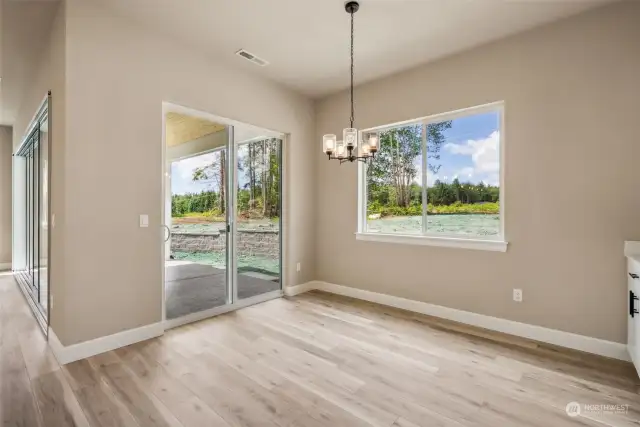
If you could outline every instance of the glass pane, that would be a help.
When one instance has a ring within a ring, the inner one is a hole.
[[[39,165],[39,193],[40,197],[39,232],[40,237],[39,252],[39,298],[40,304],[46,314],[48,307],[48,205],[49,201],[48,186],[48,120],[41,125],[40,132]]]
[[[33,186],[32,193],[33,197],[32,220],[33,240],[32,238],[33,262],[33,279],[32,286],[35,293],[34,296],[39,303],[39,260],[40,238],[39,240],[40,230],[39,218],[40,198],[39,171],[39,152],[38,133],[34,137],[35,142],[32,159],[33,163],[33,170],[32,182]]]
[[[281,199],[280,189],[281,179],[281,140],[276,138],[269,138],[237,145],[237,234],[235,240],[238,272],[237,277],[238,298],[242,299],[281,289],[280,282],[280,233]]]
[[[27,153],[25,157],[25,214],[26,220],[24,225],[25,233],[25,272],[28,277],[30,263],[29,240],[30,233],[29,232],[30,229],[29,224],[29,213],[30,205],[29,207],[30,187],[30,175],[29,154]]]
[[[428,195],[427,233],[432,234],[458,236],[483,237],[498,236],[501,230],[500,221],[499,197],[500,167],[500,112],[495,111],[471,115],[447,121],[432,123],[427,126],[428,161]]]
[[[397,127],[379,133],[380,147],[375,159],[367,168],[366,180],[367,196],[366,231],[377,232],[388,234],[422,234],[422,207],[423,193],[422,184],[423,178],[422,155],[422,125],[417,124]]]
[[[16,156],[14,163],[19,178],[16,182],[16,206],[23,206],[18,210],[14,210],[14,225],[16,233],[14,237],[14,257],[16,261],[17,277],[20,284],[29,294],[38,308],[35,313],[43,328],[47,321],[47,303],[48,296],[47,275],[45,269],[48,262],[48,233],[46,224],[48,199],[47,188],[48,184],[47,175],[48,146],[46,110],[46,104],[44,110],[38,113],[38,119],[30,125],[33,129]]]
[[[171,162],[171,251],[170,259],[166,261],[165,283],[166,291],[166,317],[170,319],[224,305],[230,302],[227,290],[227,232],[226,213],[228,205],[226,191],[228,168],[227,149],[218,150]]]
[[[33,189],[33,155],[32,148],[27,156],[27,240],[26,244],[27,254],[27,272],[29,279],[29,284],[32,285],[33,263]]]

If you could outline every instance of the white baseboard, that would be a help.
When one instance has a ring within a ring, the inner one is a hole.
[[[59,364],[63,365],[113,350],[142,341],[163,335],[164,331],[164,327],[162,323],[156,323],[133,329],[107,336],[75,344],[69,346],[65,346],[60,342],[53,329],[49,328],[49,344]]]
[[[640,359],[636,358],[635,360],[632,355],[630,351],[630,359],[636,369],[637,372],[639,377],[640,377]]]
[[[293,286],[289,286],[284,288],[284,294],[287,296],[293,296],[298,295],[302,293],[317,289],[319,289],[318,285],[319,286],[323,284],[323,282],[315,281],[308,282]]]
[[[6,263],[0,263],[0,271],[12,270],[12,263],[10,262]]]
[[[625,344],[613,342],[538,326],[446,307],[384,294],[318,281],[312,281],[295,286],[285,287],[284,292],[286,296],[293,296],[313,290],[318,290],[363,300],[414,312],[433,316],[512,335],[621,360],[631,361]],[[69,363],[162,335],[165,329],[163,323],[157,323],[68,346],[62,345],[52,329],[49,329],[49,344],[56,358],[61,365]]]
[[[627,361],[631,361],[625,344],[614,342],[538,326],[446,307],[369,291],[319,281],[315,281],[292,287],[291,292],[287,291],[286,295],[295,295],[312,290],[318,290],[350,297],[414,312],[433,316],[512,335],[612,358]]]

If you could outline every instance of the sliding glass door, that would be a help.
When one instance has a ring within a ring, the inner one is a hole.
[[[182,115],[166,116],[165,210],[165,295],[166,319],[173,321],[176,325],[203,318],[241,306],[281,295],[282,139],[255,127],[208,122],[198,118],[196,127],[186,125],[197,119]],[[209,129],[213,131],[204,135],[197,130]],[[188,135],[181,139],[175,135]]]
[[[49,292],[48,277],[49,239],[48,232],[49,176],[48,99],[40,109],[29,129],[27,136],[14,155],[14,233],[13,268],[16,278],[27,295],[31,306],[39,322],[45,329],[48,322],[48,302]]]

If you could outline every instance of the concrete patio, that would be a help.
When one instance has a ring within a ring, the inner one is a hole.
[[[188,261],[168,261],[165,266],[165,277],[166,319],[173,319],[193,313],[224,305],[227,301],[226,270]],[[238,296],[240,300],[280,289],[279,277],[255,272],[238,272]]]

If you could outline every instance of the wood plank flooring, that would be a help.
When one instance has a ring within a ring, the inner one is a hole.
[[[358,427],[607,426],[640,426],[640,399],[637,375],[632,365],[441,320],[314,291],[294,298],[275,300],[170,331],[161,337],[60,367],[56,363],[11,276],[0,276],[0,425],[30,427],[100,426],[163,427],[231,427],[240,426],[313,427],[354,426]],[[592,405],[629,405],[626,411],[583,409],[579,417],[569,417],[564,408],[572,401]]]

